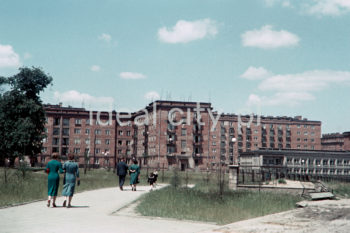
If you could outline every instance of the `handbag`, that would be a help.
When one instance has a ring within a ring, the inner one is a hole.
[[[50,171],[50,169],[48,168],[46,168],[45,172],[48,174]]]

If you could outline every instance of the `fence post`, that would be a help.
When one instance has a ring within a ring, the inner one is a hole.
[[[164,162],[163,164],[162,168],[163,166],[162,171],[162,182],[164,182]]]
[[[253,169],[252,170],[252,177],[251,175],[252,179],[252,182],[256,181],[254,179],[254,173],[255,173]]]

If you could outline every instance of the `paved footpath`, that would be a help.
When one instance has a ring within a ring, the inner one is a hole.
[[[114,215],[112,213],[128,205],[150,190],[148,186],[140,186],[136,192],[132,192],[130,188],[126,187],[125,191],[120,191],[119,188],[109,188],[79,193],[75,194],[72,202],[73,208],[62,208],[63,198],[61,197],[56,200],[56,208],[46,207],[47,201],[41,201],[15,207],[0,209],[0,233],[8,233],[12,232],[17,233],[23,232],[28,233],[56,233],[60,232],[71,233],[79,232],[80,233],[103,233],[116,232],[120,233],[145,232],[153,233],[178,232],[184,233],[189,232],[198,232],[215,228],[217,226],[209,224],[194,222],[163,219],[157,218]]]

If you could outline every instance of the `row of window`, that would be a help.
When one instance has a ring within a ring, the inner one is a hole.
[[[292,173],[309,174],[323,174],[336,175],[334,174],[341,175],[348,175],[350,172],[350,170],[348,169],[329,169],[325,168],[321,169],[315,169],[297,168],[290,168],[292,169],[288,169],[288,173]]]
[[[321,164],[326,166],[328,165],[333,166],[337,164],[338,165],[350,165],[350,160],[348,159],[310,159],[292,158],[287,158],[287,164],[291,164],[302,165],[306,164],[311,165],[321,165]]]

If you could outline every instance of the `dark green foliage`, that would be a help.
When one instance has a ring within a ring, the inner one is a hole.
[[[52,82],[52,78],[40,69],[40,68],[31,68],[20,68],[19,73],[8,78],[0,77],[0,86],[8,85],[8,90],[0,95],[0,165],[4,165],[4,158],[10,158],[10,165],[13,165],[14,159],[28,154],[32,158],[41,151],[42,140],[45,135],[43,133],[45,121],[45,114],[39,94],[42,91]]]

